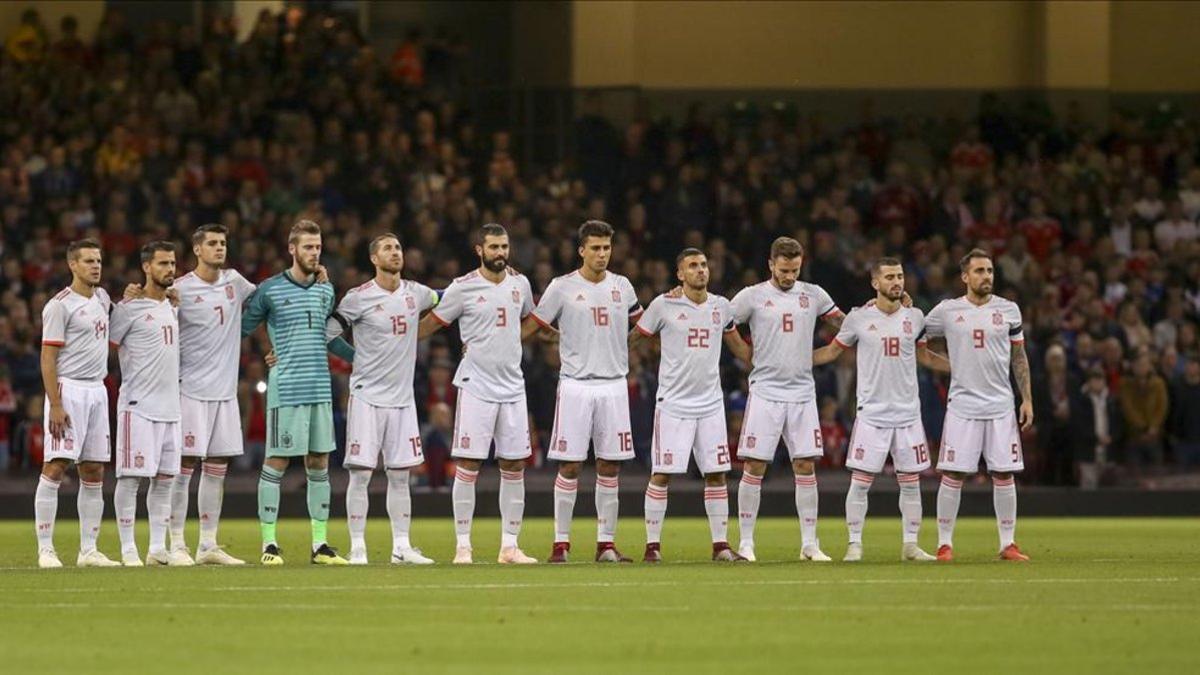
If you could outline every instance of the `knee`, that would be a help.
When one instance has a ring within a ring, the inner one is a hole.
[[[508,472],[523,472],[525,467],[525,462],[522,460],[503,460],[499,460],[499,466],[501,470]]]
[[[468,471],[477,472],[481,469],[482,461],[478,460],[462,458],[455,459],[457,469],[458,467]],[[502,463],[501,468],[504,468]]]
[[[181,458],[180,463],[181,469],[194,469],[199,462],[198,458],[194,457],[188,457],[186,456]]]
[[[1005,482],[1010,481],[1014,478],[1012,473],[999,472],[993,472],[991,475],[993,482],[1000,481]]]
[[[704,478],[706,487],[720,487],[726,485],[726,475],[723,473],[714,473],[712,474],[707,474]]]
[[[324,454],[314,454],[307,454],[304,461],[306,470],[324,470],[328,468],[328,455]]]
[[[41,474],[52,480],[57,481],[61,480],[66,471],[67,464],[65,460],[56,460],[58,459],[44,463]],[[80,475],[84,476],[84,471],[81,465],[80,471]]]
[[[795,475],[811,475],[815,473],[816,464],[814,460],[808,459],[797,459],[793,461],[793,467]]]
[[[84,462],[79,464],[77,469],[81,480],[86,480],[90,482],[95,482],[103,480],[104,470],[104,465],[96,462]]]
[[[621,463],[597,459],[596,470],[598,475],[608,477],[614,477],[619,475]]]
[[[580,472],[581,464],[579,463],[570,462],[570,463],[561,463],[558,472],[562,477],[573,480],[578,478]]]
[[[766,462],[750,459],[744,461],[744,471],[749,474],[757,477],[761,477],[765,474],[767,465]]]
[[[655,473],[650,476],[650,484],[660,487],[667,487],[670,482],[670,476],[667,474]]]

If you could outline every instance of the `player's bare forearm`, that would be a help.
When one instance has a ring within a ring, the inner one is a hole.
[[[1025,348],[1023,344],[1015,344],[1012,348],[1012,370],[1018,385],[1023,403],[1032,401],[1031,390],[1031,382],[1030,367]]]
[[[55,345],[44,345],[41,349],[40,363],[44,389],[47,400],[51,406],[61,405],[61,399],[58,391],[57,358],[60,348]]]
[[[837,343],[830,343],[818,349],[813,352],[813,365],[816,366],[828,364],[836,360],[844,350]]]
[[[544,329],[530,314],[522,320],[521,329],[521,340],[524,341],[536,335]]]
[[[946,356],[932,350],[926,346],[918,349],[918,363],[924,367],[935,372],[947,374],[951,372],[950,362]]]
[[[840,329],[844,321],[846,315],[839,310],[834,312],[828,313],[822,317],[826,323],[835,329]]]
[[[740,360],[748,366],[752,363],[752,349],[751,345],[747,343],[737,331],[733,330],[725,333],[724,342],[734,357]]]
[[[418,328],[418,339],[423,339],[441,330],[443,326],[435,317],[431,311],[420,320]]]

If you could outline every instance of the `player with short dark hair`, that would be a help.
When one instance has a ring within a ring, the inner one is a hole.
[[[682,284],[681,295],[663,294],[654,299],[639,319],[629,340],[658,336],[661,347],[659,381],[652,439],[652,474],[646,489],[644,507],[647,541],[643,562],[661,562],[661,538],[667,507],[670,476],[686,473],[692,456],[705,479],[704,504],[710,527],[713,561],[738,561],[744,559],[730,549],[727,535],[729,507],[726,479],[731,463],[719,369],[721,341],[742,360],[750,362],[750,349],[737,331],[728,299],[708,292],[709,271],[706,254],[695,248],[686,248],[676,257],[676,276]]]
[[[938,496],[939,561],[953,561],[953,536],[964,478],[977,472],[982,457],[992,478],[994,505],[999,533],[1000,559],[1014,561],[1029,560],[1015,543],[1016,495],[1014,473],[1024,470],[1020,432],[1033,425],[1030,371],[1024,344],[1021,310],[1015,303],[993,294],[994,270],[991,254],[981,249],[973,249],[960,260],[961,277],[968,290],[964,296],[943,301],[932,309],[926,319],[925,330],[929,338],[945,337],[952,373],[944,428],[937,469],[943,474]],[[1015,411],[1010,371],[1020,390],[1019,418]]]
[[[53,538],[58,506],[58,489],[69,464],[76,463],[80,481],[77,504],[80,527],[80,547],[76,565],[82,567],[111,567],[120,565],[95,549],[104,511],[102,488],[105,464],[110,460],[108,397],[103,382],[107,374],[110,298],[101,286],[102,256],[100,244],[93,239],[81,239],[67,245],[66,259],[73,281],[47,302],[42,313],[42,343],[40,365],[45,394],[44,413],[46,446],[44,461],[34,499],[35,523],[38,546],[38,565],[42,568],[61,568],[62,564],[55,550]]]
[[[901,261],[885,256],[871,265],[871,283],[876,292],[873,303],[851,310],[832,342],[813,353],[813,366],[833,362],[847,349],[856,348],[857,384],[857,411],[845,466],[853,472],[845,504],[849,544],[844,560],[852,563],[862,559],[862,533],[868,505],[868,492],[876,474],[882,471],[887,458],[891,456],[900,490],[899,501],[903,530],[901,559],[908,561],[934,561],[934,557],[919,548],[917,543],[922,517],[920,473],[930,467],[928,444],[921,419],[916,364],[942,372],[950,372],[945,358],[930,351],[921,335],[925,319],[921,309],[903,306],[905,274]]]

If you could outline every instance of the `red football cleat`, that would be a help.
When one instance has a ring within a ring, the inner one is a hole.
[[[547,560],[548,563],[567,563],[570,549],[570,542],[554,542],[551,554]]]
[[[953,550],[950,545],[940,545],[937,551],[936,557],[939,562],[952,562],[954,558]]]
[[[732,550],[728,543],[724,542],[715,542],[713,545],[712,560],[720,562],[747,562],[747,558]]]
[[[647,543],[642,562],[647,563],[661,563],[663,559],[660,550],[660,543],[655,542],[653,543]]]
[[[1023,562],[1031,560],[1028,556],[1022,553],[1016,543],[1013,543],[1004,548],[999,554],[999,559],[1003,560]]]
[[[625,556],[618,550],[612,542],[598,542],[595,562],[620,563],[632,563],[632,559]]]

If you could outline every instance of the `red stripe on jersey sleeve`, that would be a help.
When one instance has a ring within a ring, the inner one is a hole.
[[[54,346],[59,347],[65,346],[65,342],[61,341],[47,340],[43,340],[42,345]]]

